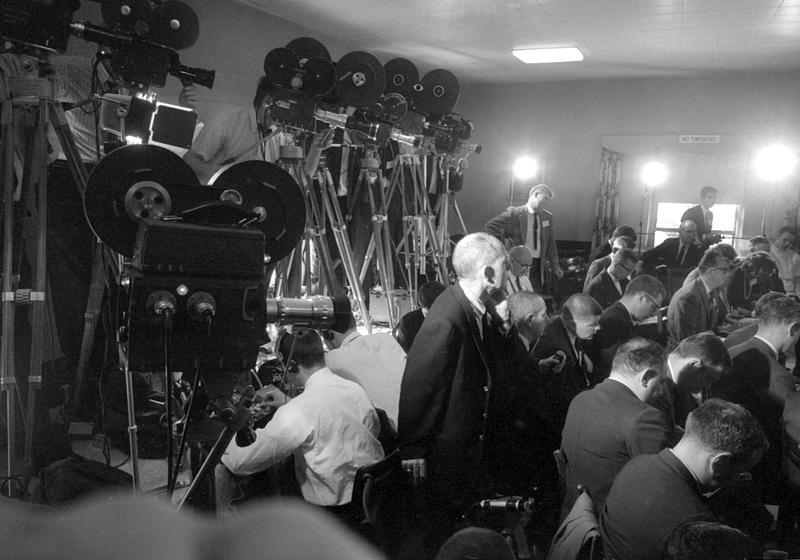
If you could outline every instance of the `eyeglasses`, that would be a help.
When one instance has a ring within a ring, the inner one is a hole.
[[[729,264],[728,266],[724,267],[714,267],[710,269],[712,270],[721,270],[730,273],[736,268],[736,264]]]
[[[647,299],[652,307],[653,311],[660,308],[660,306],[655,300],[652,296],[645,292],[641,292]]]
[[[512,258],[511,260],[522,268],[530,268],[532,267],[532,263],[524,263],[516,259],[514,259]]]

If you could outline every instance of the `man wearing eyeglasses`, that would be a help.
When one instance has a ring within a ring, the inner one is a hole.
[[[629,277],[636,267],[638,258],[632,249],[622,249],[612,255],[611,262],[607,269],[593,278],[588,287],[584,292],[591,296],[605,309],[621,298],[629,281]]]
[[[680,225],[677,237],[671,237],[641,255],[641,269],[652,274],[657,266],[664,265],[670,269],[691,269],[697,266],[702,257],[704,249],[697,240],[698,227],[692,220],[683,220]]]
[[[739,513],[731,510],[712,511],[702,494],[742,484],[769,445],[756,419],[744,407],[718,399],[710,399],[689,415],[685,434],[673,448],[662,450],[659,454],[635,457],[623,468],[613,483],[600,521],[605,557],[620,560],[649,560],[660,557],[668,538],[679,525],[690,520],[728,521],[728,515]]]
[[[668,329],[670,342],[673,346],[690,335],[716,329],[724,320],[727,312],[718,293],[725,288],[736,266],[725,256],[710,251],[705,253],[698,267],[700,277],[689,285],[684,286],[673,295],[668,311]]]
[[[509,269],[507,272],[505,288],[507,294],[511,294],[519,291],[534,291],[529,277],[533,259],[533,257],[529,249],[523,245],[519,245],[512,248],[509,252]]]

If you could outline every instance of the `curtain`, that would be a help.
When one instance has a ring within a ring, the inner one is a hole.
[[[596,191],[594,215],[594,225],[592,237],[592,248],[596,248],[607,240],[617,225],[619,210],[619,202],[618,198],[619,188],[619,183],[621,179],[623,154],[601,147],[601,165],[599,181]]]

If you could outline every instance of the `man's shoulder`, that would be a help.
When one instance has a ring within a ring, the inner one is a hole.
[[[594,287],[605,285],[611,282],[611,279],[607,271],[608,270],[603,270],[593,277],[589,283],[588,288],[590,289]]]

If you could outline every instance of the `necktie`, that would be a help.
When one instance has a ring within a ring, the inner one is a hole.
[[[686,251],[686,245],[682,244],[681,243],[677,259],[677,264],[682,267],[684,259]]]
[[[519,277],[516,278],[517,291],[521,291],[522,289],[521,285],[521,281]]]
[[[534,212],[533,217],[533,231],[532,238],[533,249],[536,250],[538,243],[538,213]]]

